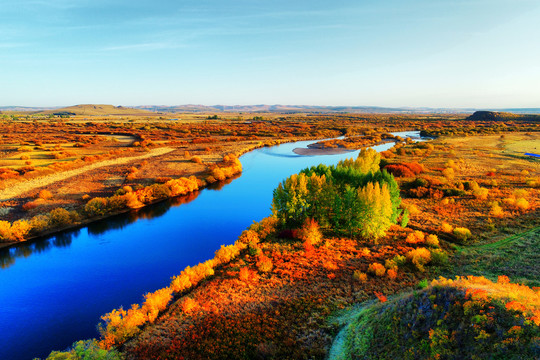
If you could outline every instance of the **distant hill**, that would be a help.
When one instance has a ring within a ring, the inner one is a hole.
[[[397,113],[401,114],[420,113],[471,113],[473,109],[444,109],[422,108],[399,108],[387,107],[365,106],[325,106],[303,105],[266,105],[262,104],[258,105],[211,105],[213,106],[190,104],[188,105],[169,106],[163,105],[158,105],[136,106],[136,108],[154,111],[176,113],[202,113],[225,112],[240,113],[238,112],[253,113],[283,113],[287,114],[302,113],[361,113],[365,114],[372,113]]]
[[[536,121],[540,121],[540,115],[534,115],[518,114],[507,112],[482,111],[481,111],[477,111],[467,118],[467,120],[478,121],[502,121],[517,120]]]
[[[100,116],[112,115],[135,116],[154,115],[156,114],[146,110],[127,107],[109,105],[95,104],[85,104],[81,105],[78,105],[55,109],[42,111],[38,113],[47,114],[73,115]]]

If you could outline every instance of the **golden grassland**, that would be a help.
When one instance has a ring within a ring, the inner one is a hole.
[[[52,213],[59,207],[85,215],[91,214],[106,215],[121,204],[157,200],[223,179],[237,171],[235,156],[254,148],[284,141],[362,133],[375,128],[381,134],[402,129],[438,129],[439,133],[458,131],[460,136],[441,137],[427,143],[401,143],[382,153],[381,165],[396,176],[401,189],[403,215],[399,226],[394,224],[378,243],[358,237],[346,237],[327,228],[319,235],[312,229],[278,229],[272,218],[256,224],[233,245],[217,250],[215,259],[181,271],[168,288],[146,294],[144,303],[127,310],[119,309],[106,315],[100,347],[117,349],[128,359],[310,358],[325,358],[339,327],[327,319],[337,311],[367,300],[385,302],[389,296],[413,288],[423,279],[472,271],[471,258],[457,262],[453,257],[454,251],[501,241],[515,234],[534,231],[540,224],[540,172],[538,160],[522,155],[540,141],[536,124],[519,124],[510,129],[498,125],[436,118],[333,116],[294,116],[282,119],[277,117],[262,121],[247,121],[204,119],[197,121],[114,121],[22,122],[1,124],[5,131],[0,143],[6,170],[2,170],[4,187],[51,173],[59,173],[96,162],[143,154],[154,148],[170,147],[176,150],[159,156],[118,166],[104,166],[43,188],[35,188],[20,197],[1,202],[2,218],[10,221]],[[65,159],[42,159],[38,157],[68,151],[76,153]],[[518,277],[535,283],[537,275],[521,271]],[[503,274],[487,264],[491,279]],[[129,136],[130,141],[114,141],[115,136]],[[479,256],[478,261],[489,263],[493,258]],[[533,246],[530,242],[521,241],[520,246]],[[58,212],[48,219],[58,220]],[[39,126],[40,134],[31,136]]]
[[[421,278],[432,278],[442,273],[451,275],[464,271],[462,266],[454,269],[453,250],[476,244],[489,244],[510,234],[536,230],[540,226],[539,211],[538,163],[533,159],[521,157],[500,146],[501,135],[491,135],[464,139],[439,139],[426,144],[399,145],[383,155],[388,163],[399,164],[418,163],[423,169],[415,176],[398,178],[403,190],[403,207],[408,210],[410,218],[408,229],[395,225],[377,244],[360,238],[342,238],[328,232],[312,246],[296,239],[303,236],[273,233],[269,223],[252,227],[261,240],[251,244],[208,272],[175,296],[171,305],[166,306],[170,298],[162,299],[159,317],[155,317],[120,348],[127,359],[158,358],[162,359],[183,357],[192,359],[247,358],[325,358],[338,329],[327,319],[336,311],[350,307],[358,302],[374,299],[384,303],[388,296],[413,288]],[[406,185],[420,178],[429,191],[412,192],[417,198],[408,197],[413,189]],[[537,139],[536,135],[518,134],[505,134],[503,138],[513,142],[524,138]],[[530,303],[521,316],[538,316],[538,306]],[[505,301],[508,311],[521,311],[519,300]],[[489,290],[489,280],[471,280],[470,287],[477,289],[476,284],[483,283],[481,291]],[[488,276],[495,280],[505,274],[492,267]],[[536,281],[535,271],[519,277]],[[523,293],[534,297],[535,291],[525,287]],[[500,203],[501,212],[493,212],[495,202]],[[480,290],[474,290],[473,300],[478,299]],[[477,260],[487,263],[491,260],[479,256]],[[147,295],[147,300],[160,295],[154,293]],[[189,271],[180,276],[192,276]],[[469,143],[477,145],[472,151]]]

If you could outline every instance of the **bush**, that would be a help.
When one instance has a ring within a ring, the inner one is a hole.
[[[425,248],[420,248],[409,251],[406,255],[407,260],[417,268],[421,272],[425,271],[424,265],[428,264],[431,260],[431,254],[429,250]]]
[[[264,255],[259,255],[257,263],[257,268],[262,272],[269,272],[272,270],[273,266],[271,259]]]
[[[382,264],[378,263],[371,263],[368,268],[368,273],[370,273],[376,276],[380,276],[379,277],[384,275],[386,271],[385,267]]]
[[[529,209],[530,204],[529,203],[526,199],[522,198],[518,198],[515,203],[515,205],[519,210],[524,211],[528,209]]]
[[[184,313],[188,314],[192,312],[196,309],[197,309],[199,305],[197,301],[192,298],[188,297],[187,296],[181,304],[181,308]]]
[[[319,227],[318,222],[311,218],[307,218],[304,223],[302,227],[298,233],[298,237],[305,242],[309,242],[312,245],[316,245],[322,241],[322,234]]]
[[[504,216],[504,212],[497,202],[495,202],[491,205],[490,214],[491,216],[499,218]]]
[[[473,190],[473,194],[476,199],[481,200],[485,200],[488,198],[489,190],[485,188],[481,187],[480,188]]]
[[[86,212],[88,216],[92,217],[97,216],[102,216],[108,213],[108,202],[106,198],[97,197],[90,200],[85,206],[85,212]]]
[[[456,227],[455,229],[454,227],[453,233],[456,237],[459,240],[463,243],[467,242],[471,237],[472,235],[469,229],[462,227]]]
[[[368,278],[366,273],[362,272],[359,270],[355,270],[353,274],[353,279],[359,282],[366,282]]]
[[[431,234],[426,237],[426,241],[425,242],[427,246],[434,248],[438,248],[439,246],[439,240],[437,236],[438,235]]]
[[[444,221],[441,225],[441,231],[447,233],[451,233],[453,231],[453,227],[449,224],[445,222]]]
[[[215,257],[216,261],[220,264],[228,263],[238,255],[240,251],[238,247],[235,245],[227,245],[229,246],[222,245],[220,249],[218,249],[215,253]]]
[[[260,240],[258,233],[252,230],[244,230],[238,239],[239,242],[247,245],[250,244],[257,244],[261,241]]]
[[[51,192],[47,190],[41,190],[38,195],[38,198],[45,200],[51,199],[52,197],[53,196]]]
[[[415,244],[424,243],[425,241],[425,236],[423,232],[417,230],[407,235],[406,242],[410,244]]]
[[[388,278],[393,280],[397,278],[397,270],[395,269],[389,269],[388,268],[387,273]]]
[[[56,208],[49,213],[49,225],[52,227],[61,227],[66,226],[72,224],[73,220],[72,219],[72,215],[70,212],[63,208]]]
[[[453,168],[445,168],[442,172],[443,176],[448,180],[453,180],[455,176],[455,173]]]

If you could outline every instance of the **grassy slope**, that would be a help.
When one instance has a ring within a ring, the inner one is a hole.
[[[514,309],[506,297],[516,296],[519,301],[529,302],[538,307],[539,294],[529,289],[511,284],[494,284],[479,278],[460,282],[438,284],[417,292],[400,295],[385,303],[366,306],[357,313],[353,321],[349,323],[341,337],[341,342],[335,344],[331,352],[331,360],[358,358],[363,359],[531,359],[540,356],[538,337],[540,333],[540,327],[533,322],[531,313]]]
[[[477,275],[495,279],[500,275],[507,275],[514,281],[520,282],[532,286],[540,286],[540,249],[540,227],[536,227],[535,229],[503,239],[494,243],[465,248],[460,248],[455,255],[455,261],[456,265],[454,271],[455,275]]]

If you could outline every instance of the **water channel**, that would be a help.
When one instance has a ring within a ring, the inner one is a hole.
[[[169,200],[143,209],[100,221],[74,231],[69,231],[32,243],[0,251],[0,359],[7,360],[44,358],[53,350],[63,350],[77,340],[99,337],[96,328],[101,315],[121,306],[128,308],[133,303],[140,303],[144,293],[168,286],[171,277],[189,265],[193,265],[213,257],[214,252],[223,244],[231,244],[251,223],[269,215],[273,190],[280,181],[304,168],[322,163],[329,165],[346,158],[357,157],[358,151],[335,155],[303,156],[294,154],[293,149],[306,146],[315,141],[304,141],[255,150],[242,156],[243,174],[219,188],[203,190],[188,197]],[[403,137],[419,138],[419,132],[394,133]],[[390,143],[373,147],[378,151],[384,151],[394,145]]]

